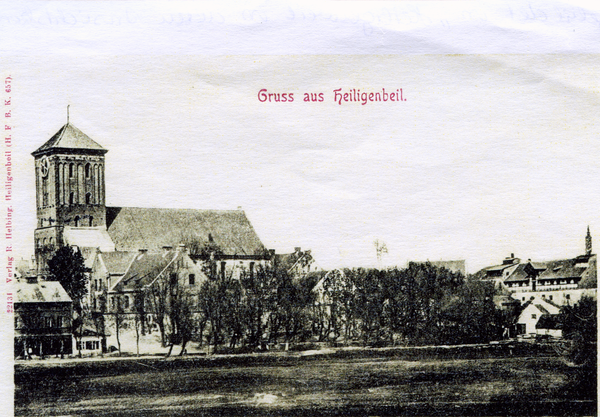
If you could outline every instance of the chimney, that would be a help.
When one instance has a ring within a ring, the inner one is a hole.
[[[272,259],[275,255],[275,249],[269,249],[268,251],[269,253],[269,255]]]
[[[140,248],[139,251],[139,253],[144,253],[148,252],[148,249],[144,248]]]
[[[185,252],[186,250],[186,245],[184,244],[179,244],[177,248],[177,251],[180,252]]]
[[[170,251],[174,248],[173,247],[169,245],[165,245],[163,246],[162,247],[164,253],[165,251],[165,253]]]
[[[302,252],[301,251],[301,247],[295,247],[294,249],[296,253]]]
[[[514,258],[514,253],[511,253],[511,258]]]

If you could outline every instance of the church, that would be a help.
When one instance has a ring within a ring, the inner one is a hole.
[[[46,264],[58,248],[64,246],[77,247],[82,253],[89,268],[93,267],[97,262],[98,253],[104,253],[104,258],[127,259],[134,262],[133,253],[143,252],[156,253],[185,245],[191,258],[198,256],[202,246],[207,245],[217,249],[213,257],[215,267],[223,274],[228,270],[244,268],[252,269],[255,264],[267,262],[273,258],[274,252],[266,249],[245,214],[243,210],[212,210],[116,207],[106,207],[105,158],[108,151],[68,121],[60,130],[32,154],[35,159],[37,226],[34,233],[36,262],[39,276],[47,274]]]

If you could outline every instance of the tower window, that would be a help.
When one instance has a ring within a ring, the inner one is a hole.
[[[91,176],[91,167],[89,163],[85,165],[85,176],[88,180]]]
[[[87,192],[89,193],[86,193],[85,200],[86,198],[86,204],[88,204],[88,205],[92,203],[92,197],[91,193]]]
[[[74,176],[74,165],[72,162],[69,166],[69,178],[73,178]]]
[[[90,216],[89,219],[89,227],[93,227],[93,216]]]
[[[72,205],[74,204],[74,192],[70,192],[69,197],[69,204]]]

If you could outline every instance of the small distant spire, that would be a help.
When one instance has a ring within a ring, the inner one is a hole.
[[[586,255],[591,255],[592,253],[592,239],[590,231],[589,224],[587,228],[587,233],[585,241],[586,249]]]
[[[69,109],[70,105],[67,105],[67,124],[69,124]]]

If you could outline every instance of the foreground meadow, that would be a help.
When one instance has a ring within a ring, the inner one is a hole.
[[[376,414],[431,415],[593,415],[597,413],[595,396],[596,377],[579,368],[572,367],[559,357],[483,357],[477,358],[425,356],[417,360],[389,353],[380,355],[375,349],[367,354],[302,356],[298,355],[249,355],[241,357],[175,358],[168,360],[153,358],[135,358],[53,363],[28,363],[15,365],[15,415],[49,415],[158,416],[180,415],[352,415]]]

